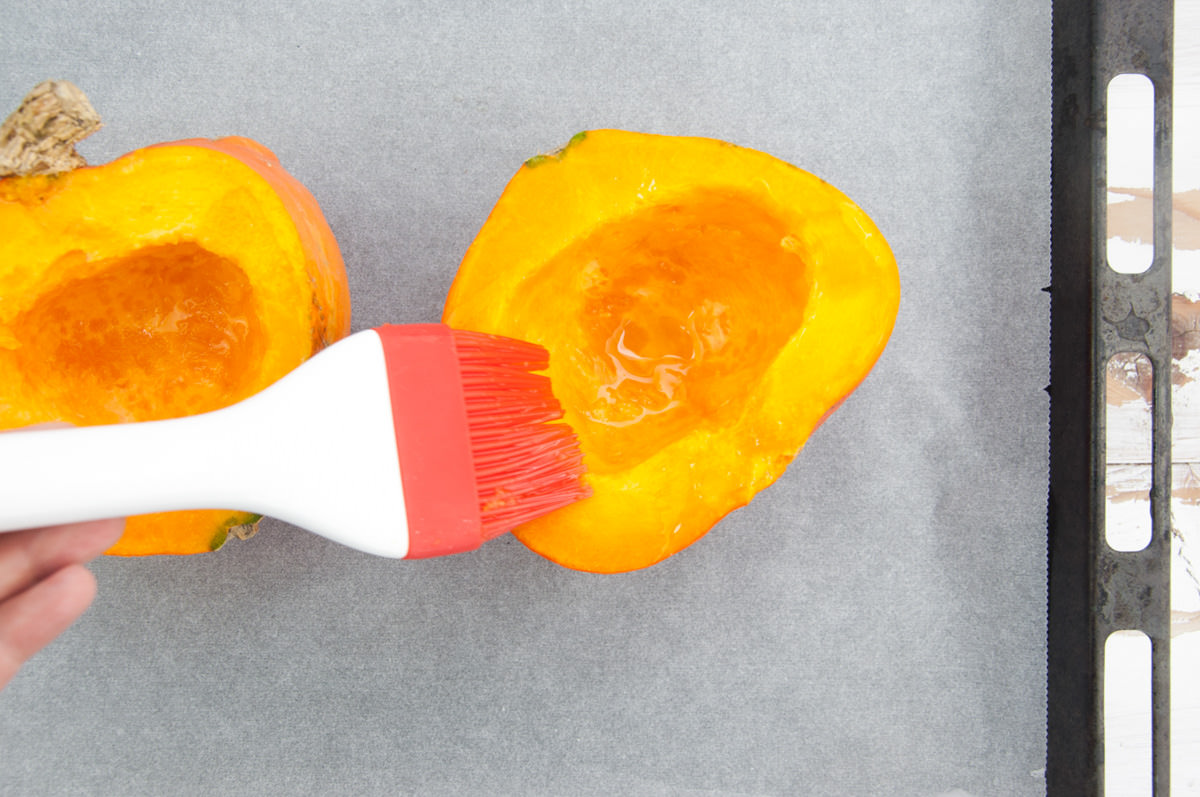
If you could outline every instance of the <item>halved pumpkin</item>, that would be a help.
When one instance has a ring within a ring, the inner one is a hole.
[[[83,425],[167,418],[218,409],[259,391],[350,330],[350,303],[345,270],[335,239],[314,198],[266,148],[246,138],[180,141],[138,150],[107,164],[52,175],[14,176],[0,180],[0,429],[54,421]],[[193,553],[219,548],[230,528],[257,520],[242,511],[204,511],[134,516],[112,554]],[[188,457],[188,451],[162,451],[163,458]],[[230,450],[229,457],[252,456],[253,452]]]
[[[863,380],[885,347],[898,310],[899,282],[895,260],[882,234],[858,206],[823,180],[763,153],[709,139],[599,130],[578,134],[561,152],[529,160],[513,177],[461,264],[445,305],[444,321],[453,326],[503,334],[539,343],[549,349],[553,388],[582,444],[594,496],[521,527],[515,533],[529,548],[569,568],[613,573],[647,567],[686,547],[780,476],[816,426]]]

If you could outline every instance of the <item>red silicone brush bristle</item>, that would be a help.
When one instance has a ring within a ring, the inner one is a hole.
[[[467,409],[470,444],[474,463],[484,540],[497,537],[529,521],[588,496],[591,490],[582,482],[584,470],[580,448],[572,429],[560,421],[564,412],[552,392],[549,378],[536,372],[548,368],[548,353],[540,346],[509,338],[454,329],[453,334]]]

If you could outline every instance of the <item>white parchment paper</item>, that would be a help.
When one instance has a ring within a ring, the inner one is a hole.
[[[1048,340],[1050,16],[1047,2],[558,2],[193,3],[46,2],[7,8],[0,51],[0,105],[11,108],[40,79],[69,78],[86,90],[107,124],[82,150],[95,163],[154,142],[194,136],[248,135],[271,147],[323,204],[349,266],[356,330],[389,322],[436,321],[459,260],[519,163],[596,126],[710,136],[766,151],[822,176],[862,204],[890,241],[900,264],[904,295],[894,338],[870,378],[812,438],[784,478],[685,552],[645,572],[603,577],[560,569],[506,537],[471,555],[411,563],[373,559],[270,520],[257,537],[202,557],[99,560],[97,605],[0,693],[0,794],[711,795],[1032,795],[1043,794]]]

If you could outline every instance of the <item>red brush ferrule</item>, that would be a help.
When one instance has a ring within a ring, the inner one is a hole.
[[[409,536],[409,548],[406,558],[424,558],[473,550],[482,544],[481,518],[469,434],[468,418],[458,359],[450,328],[440,324],[386,325],[374,329],[383,342]]]

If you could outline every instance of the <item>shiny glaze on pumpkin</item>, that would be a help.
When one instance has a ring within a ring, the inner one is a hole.
[[[447,301],[445,322],[525,339],[549,348],[553,386],[583,446],[593,497],[518,529],[515,534],[532,549],[565,566],[603,573],[645,568],[686,547],[779,476],[810,434],[864,378],[886,345],[899,305],[899,280],[892,252],[872,221],[849,199],[821,179],[765,154],[713,140],[603,130],[577,135],[561,152],[532,159],[514,176],[463,260]]]

